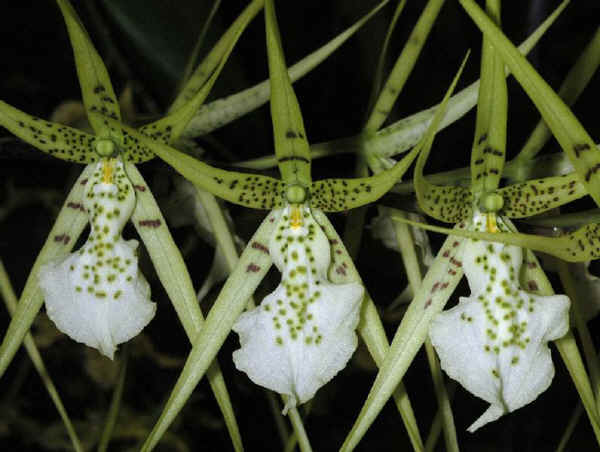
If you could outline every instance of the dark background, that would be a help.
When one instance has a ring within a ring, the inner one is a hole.
[[[108,0],[74,3],[106,64],[117,93],[133,81],[140,118],[155,118],[172,100],[188,55],[212,5],[207,1]],[[59,9],[50,1],[4,2],[0,8],[0,99],[31,114],[47,118],[62,101],[80,99],[72,53]],[[386,7],[334,55],[294,85],[302,110],[308,136],[313,143],[354,135],[364,123],[376,59],[395,4]],[[551,388],[534,403],[470,435],[464,429],[485,410],[486,404],[459,388],[452,405],[462,450],[535,451],[554,449],[579,398],[558,355],[554,353],[557,375]],[[473,51],[458,88],[463,87],[478,78],[481,35],[457,2],[447,1],[416,66],[390,117],[390,122],[433,105],[441,99],[468,48]],[[0,448],[7,450],[53,450],[50,427],[59,419],[36,373],[28,365],[28,357],[21,351],[3,378],[0,394]],[[81,438],[92,437],[100,430],[111,395],[110,378],[105,386],[89,370],[90,357],[84,346],[63,338],[43,350],[44,359],[72,417],[81,421]],[[326,451],[338,449],[360,410],[375,375],[360,348],[352,364],[318,394],[305,424],[315,450]],[[276,3],[287,64],[294,63],[345,29],[376,4],[372,1],[313,1]],[[547,81],[556,88],[598,26],[600,6],[596,1],[573,1],[529,58]],[[17,187],[56,191],[59,203],[79,170],[75,165],[45,157],[0,129],[0,202],[8,202],[7,182]],[[230,358],[238,339],[231,336],[219,354],[247,450],[281,450],[264,393],[233,367]],[[35,203],[15,210],[0,225],[0,253],[18,293],[52,224],[54,212]],[[153,357],[132,353],[120,424],[151,427],[175,381],[178,369],[161,369]],[[227,154],[243,160],[273,153],[269,110],[267,105],[198,141],[206,150],[208,159],[224,161]],[[229,441],[207,383],[203,380],[171,431],[192,450],[230,450]],[[264,38],[264,21],[260,13],[243,35],[215,87],[211,99],[231,94],[265,79],[268,75]],[[358,260],[362,275],[376,302],[384,309],[404,285],[401,258],[366,234]],[[142,268],[153,286],[153,298],[159,305],[157,316],[145,331],[157,350],[173,357],[185,358],[189,345],[151,267],[142,254]],[[468,165],[474,127],[473,112],[437,136],[427,171],[440,171]],[[507,35],[518,44],[559,4],[555,1],[505,2],[502,21]],[[514,79],[509,79],[508,158],[515,155],[540,117]],[[356,450],[398,451],[411,449],[405,430],[394,407],[389,403]],[[425,438],[437,405],[424,356],[420,353],[405,378],[422,434]],[[598,73],[572,109],[596,142],[600,135],[597,107],[600,91]],[[387,67],[389,72],[425,2],[407,2],[392,39]],[[227,1],[222,4],[203,46],[202,57],[242,9],[246,2]],[[159,160],[140,166],[158,198],[165,199],[172,191],[171,171]],[[187,256],[190,272],[198,287],[209,266],[213,248],[200,241]],[[313,162],[314,178],[353,175],[352,156]],[[230,207],[239,234],[247,240],[264,213],[234,207]],[[591,450],[597,446],[586,418],[580,422],[570,443],[572,450]],[[183,245],[195,234],[191,227],[173,229],[176,240]],[[109,450],[124,450],[137,444],[131,437],[114,443]],[[8,313],[0,308],[0,332],[8,325]],[[543,151],[556,152],[560,148],[552,140]],[[344,215],[335,215],[336,224],[343,227]],[[110,363],[102,361],[99,367],[115,370]],[[397,325],[387,323],[390,338]],[[271,274],[269,284],[276,284],[277,275]],[[176,450],[161,445],[158,450]],[[389,205],[398,200],[385,198]]]

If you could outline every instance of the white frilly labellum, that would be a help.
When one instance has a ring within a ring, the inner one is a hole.
[[[251,380],[257,384],[288,396],[288,401],[284,410],[311,399],[318,389],[334,377],[347,363],[357,346],[356,328],[359,320],[359,310],[364,291],[359,283],[332,284],[326,276],[331,261],[329,241],[306,206],[291,205],[285,208],[279,217],[275,232],[268,245],[273,261],[282,274],[282,280],[278,287],[254,309],[241,315],[232,329],[239,334],[241,348],[233,353],[233,359],[237,368],[247,374]]]
[[[472,294],[468,297],[461,297],[457,306],[441,313],[433,320],[430,330],[431,340],[440,358],[442,367],[450,377],[458,381],[462,386],[475,395],[490,403],[490,407],[467,429],[471,432],[509,412],[513,411],[533,401],[548,388],[554,375],[554,369],[547,343],[563,336],[569,328],[568,314],[570,303],[566,295],[542,296],[531,294],[520,288],[519,277],[523,257],[521,248],[492,242],[468,240],[464,247],[463,266]],[[496,230],[495,217],[477,213],[474,218],[475,230]],[[506,230],[498,218],[498,228]]]
[[[155,315],[156,305],[151,302],[149,285],[139,271],[136,250],[139,243],[135,240],[125,241],[121,235],[122,229],[132,214],[135,204],[135,194],[121,161],[116,159],[101,159],[96,165],[92,176],[87,181],[83,204],[91,225],[90,235],[81,249],[63,258],[46,263],[40,270],[39,283],[44,294],[47,314],[59,330],[77,341],[98,349],[104,355],[112,359],[117,345],[135,337]]]

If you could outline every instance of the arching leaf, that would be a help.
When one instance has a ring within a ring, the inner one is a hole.
[[[175,111],[191,100],[205,84],[210,76],[228,52],[228,50],[231,46],[231,41],[237,39],[239,29],[243,30],[250,21],[256,16],[263,6],[265,0],[254,0],[249,3],[223,35],[193,72],[171,105],[170,110]]]
[[[391,72],[375,104],[365,127],[365,130],[370,133],[377,131],[387,118],[405,83],[411,73],[436,19],[445,0],[429,0],[423,10]]]
[[[259,2],[254,2],[242,14],[226,34],[217,44],[209,56],[210,77],[200,86],[196,86],[198,81],[193,77],[192,84],[186,92],[187,102],[178,103],[170,108],[170,113],[159,120],[142,127],[140,132],[150,137],[154,140],[169,145],[180,137],[190,120],[194,116],[209,94],[227,61],[240,36],[260,8]],[[217,48],[220,59],[215,68],[214,53]],[[154,156],[150,155],[148,159]]]
[[[254,110],[267,102],[270,96],[270,84],[268,79],[256,85],[222,99],[216,100],[201,107],[184,132],[184,137],[195,137],[204,135],[229,123],[249,112]],[[383,0],[356,22],[327,43],[304,58],[289,68],[289,76],[294,82],[303,77],[326,59],[351,37],[370,19],[390,1]]]

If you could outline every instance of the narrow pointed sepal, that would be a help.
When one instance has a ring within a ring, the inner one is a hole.
[[[555,373],[547,342],[564,336],[568,329],[569,298],[563,295],[540,296],[529,293],[520,288],[518,279],[522,261],[522,248],[492,242],[468,240],[465,246],[463,265],[472,293],[470,297],[462,297],[457,306],[440,314],[432,321],[430,336],[445,372],[473,394],[490,403],[489,409],[469,427],[470,433],[508,412],[513,411],[533,401],[548,388]],[[486,223],[484,215],[475,214],[476,229],[482,229]]]
[[[139,270],[136,250],[138,242],[134,240],[125,241],[120,233],[135,207],[135,193],[120,160],[104,159],[97,163],[93,175],[87,183],[83,206],[89,217],[91,226],[90,236],[82,248],[64,258],[46,263],[40,270],[39,283],[44,294],[47,313],[58,329],[77,341],[98,349],[104,355],[112,359],[117,345],[126,341],[137,335],[155,315],[156,305],[150,301],[150,287]]]
[[[293,205],[285,208],[279,219],[275,233],[269,244],[269,250],[274,262],[282,274],[282,280],[278,287],[256,308],[241,315],[233,328],[240,336],[241,348],[233,353],[233,359],[237,368],[245,372],[255,383],[288,396],[288,402],[284,410],[311,399],[318,389],[334,377],[347,363],[357,346],[356,328],[359,320],[359,312],[364,290],[359,283],[333,284],[326,278],[331,259],[329,242],[320,227],[313,218],[309,208]]]

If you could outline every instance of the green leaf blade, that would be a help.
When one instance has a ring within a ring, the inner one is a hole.
[[[142,176],[133,164],[127,164],[127,172],[136,192],[136,206],[131,220],[145,245],[158,276],[170,299],[184,328],[189,340],[192,344],[200,331],[204,322],[204,318],[198,304],[195,291],[186,265],[177,246],[174,241],[156,201]],[[235,450],[242,452],[243,448],[241,436],[227,387],[216,359],[210,366],[207,372],[208,379],[222,414]]]
[[[445,0],[429,0],[420,16],[392,70],[372,110],[366,125],[365,130],[369,133],[373,133],[377,131],[387,118],[405,83],[411,73],[436,19]]]
[[[225,283],[199,334],[189,355],[183,370],[173,390],[159,419],[142,447],[142,451],[146,452],[153,449],[186,402],[218,352],[235,322],[245,307],[249,298],[265,275],[270,267],[271,259],[268,253],[261,250],[269,240],[274,230],[278,213],[270,213],[259,227],[241,256],[237,266]],[[252,246],[255,242],[261,246]]]
[[[462,264],[458,258],[462,249],[460,241],[449,237],[445,242],[415,295],[397,330],[391,345],[374,383],[356,421],[341,447],[341,451],[350,451],[355,448],[370,426],[380,412],[407,370],[419,349],[425,341],[428,333],[430,323],[433,317],[442,310],[462,276]]]

